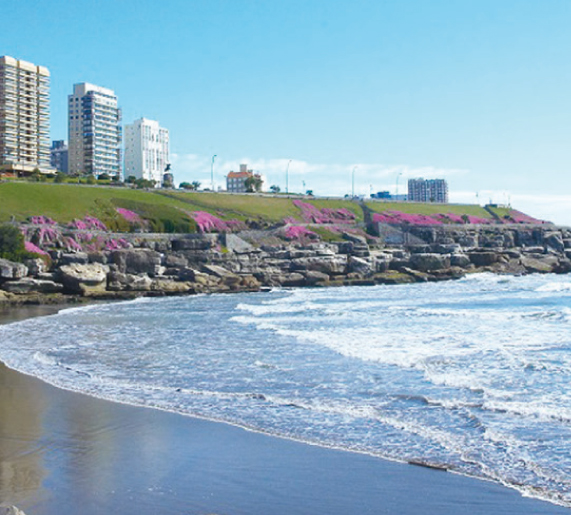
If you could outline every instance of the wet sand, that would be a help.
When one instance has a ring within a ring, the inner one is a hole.
[[[145,408],[122,405],[55,388],[38,380],[13,371],[0,364],[0,503],[16,504],[29,515],[170,514],[266,515],[431,514],[570,514],[570,510],[537,500],[524,498],[517,492],[492,483],[410,465],[394,463],[368,456],[316,447],[243,430],[239,428]],[[0,314],[0,322],[52,312],[53,306]]]

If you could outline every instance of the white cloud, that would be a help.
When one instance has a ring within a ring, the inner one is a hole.
[[[239,169],[240,163],[246,163],[248,168],[260,173],[266,177],[267,185],[277,185],[285,192],[287,169],[289,192],[299,192],[311,189],[318,195],[343,196],[352,192],[352,178],[354,169],[354,178],[355,194],[367,195],[371,192],[388,190],[394,193],[398,187],[400,193],[406,192],[406,181],[410,178],[420,177],[429,178],[445,178],[467,174],[468,170],[427,167],[412,167],[405,165],[390,165],[370,163],[335,164],[310,163],[306,161],[281,158],[270,159],[241,157],[243,158],[226,160],[216,158],[214,162],[214,188],[225,187],[225,177],[229,171]],[[176,182],[199,180],[203,187],[210,187],[211,179],[211,157],[192,154],[172,154],[171,159]]]

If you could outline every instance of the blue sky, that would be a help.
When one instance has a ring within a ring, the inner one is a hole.
[[[290,192],[309,188],[320,195],[343,195],[351,192],[351,173],[355,165],[355,191],[362,194],[387,189],[403,193],[408,177],[445,177],[449,182],[452,202],[508,202],[539,217],[571,225],[571,0],[163,0],[40,1],[20,0],[2,12],[3,30],[0,36],[0,53],[47,66],[51,72],[52,139],[67,139],[66,100],[75,82],[90,82],[116,90],[126,124],[141,116],[155,119],[170,130],[173,168],[177,181],[196,180],[209,185],[211,156],[215,154],[215,183],[223,184],[225,174],[243,161],[283,189],[288,160]]]

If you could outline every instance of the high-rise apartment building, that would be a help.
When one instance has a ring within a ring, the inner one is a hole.
[[[121,114],[116,96],[112,90],[87,83],[74,84],[74,93],[68,97],[69,163],[69,174],[85,174],[117,176],[121,176],[121,143],[122,137],[121,124]]]
[[[443,179],[437,179],[427,180],[420,178],[416,179],[410,179],[408,182],[408,194],[407,201],[424,202],[448,203],[448,188],[447,181]]]
[[[50,75],[47,68],[7,56],[2,56],[0,60],[0,170],[18,173],[30,173],[36,169],[43,171],[51,171],[50,164],[49,121],[49,97]]]
[[[63,140],[53,140],[50,150],[51,157],[50,161],[52,167],[56,170],[64,173],[68,173],[68,147],[67,143]]]
[[[125,127],[125,163],[124,174],[126,178],[130,176],[155,181],[157,187],[163,183],[163,176],[167,170],[169,162],[169,133],[167,129],[161,127],[157,121],[142,118]]]

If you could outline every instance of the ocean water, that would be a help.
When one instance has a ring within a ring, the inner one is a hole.
[[[571,508],[571,277],[548,275],[510,277],[481,274],[452,282],[391,286],[280,290],[265,293],[148,299],[67,309],[56,315],[0,326],[0,359],[9,366],[62,387],[113,400],[218,420],[287,438],[404,461],[414,461],[445,467],[452,471],[500,482],[528,494]]]

